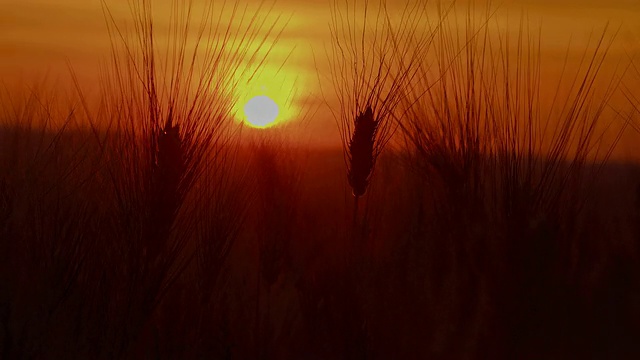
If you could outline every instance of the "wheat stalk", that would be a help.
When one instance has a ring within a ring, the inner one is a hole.
[[[379,120],[375,119],[371,107],[367,107],[365,111],[357,115],[354,122],[354,131],[349,141],[348,152],[349,156],[348,177],[349,184],[353,191],[353,196],[357,198],[365,194],[373,168],[375,164],[376,156],[374,152],[374,145],[379,124]]]
[[[211,265],[199,267],[214,270],[201,284],[212,287],[236,232],[233,220],[224,225],[218,224],[225,217],[218,215],[221,198],[193,200],[191,205],[185,203],[210,162],[220,165],[215,159],[223,155],[221,150],[231,127],[236,90],[242,80],[252,77],[273,48],[272,36],[278,37],[279,17],[270,23],[267,5],[259,5],[255,14],[235,3],[221,5],[211,2],[200,5],[190,2],[171,1],[171,15],[166,29],[166,41],[160,43],[151,0],[136,0],[131,3],[132,33],[119,25],[104,0],[102,4],[112,45],[112,67],[103,79],[103,109],[93,123],[107,124],[109,134],[103,144],[114,155],[107,169],[116,210],[113,217],[118,230],[112,245],[113,270],[122,280],[112,285],[119,291],[118,316],[113,316],[112,336],[123,339],[117,351],[128,351],[129,342],[145,330],[157,306],[192,260],[207,255]],[[206,303],[212,289],[205,289],[202,298]],[[204,213],[193,214],[203,206],[209,207]],[[201,241],[217,241],[202,247]],[[230,17],[223,23],[219,22],[227,13]],[[202,194],[214,196],[213,191]],[[96,133],[105,129],[94,129]]]
[[[391,138],[396,128],[391,119],[396,115],[396,108],[403,98],[412,78],[415,74],[422,54],[420,50],[430,42],[430,36],[422,37],[424,6],[418,3],[407,4],[396,22],[395,15],[389,12],[385,1],[380,1],[373,7],[368,1],[340,4],[336,1],[333,5],[330,28],[332,37],[331,52],[327,54],[334,90],[340,106],[336,109],[330,107],[340,132],[347,171],[347,176],[354,198],[354,224],[357,223],[358,209],[358,199],[365,194],[375,168],[376,160]]]

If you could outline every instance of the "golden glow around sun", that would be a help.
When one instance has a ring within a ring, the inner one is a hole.
[[[255,127],[266,127],[275,122],[279,113],[278,105],[269,97],[264,95],[260,95],[252,98],[244,105],[244,112],[246,121],[251,125]]]
[[[286,66],[274,66],[270,64],[262,64],[259,70],[250,69],[244,73],[243,79],[239,80],[238,87],[236,91],[236,104],[234,110],[236,119],[254,128],[266,128],[280,125],[293,120],[300,114],[300,110],[296,103],[296,94],[298,74]]]

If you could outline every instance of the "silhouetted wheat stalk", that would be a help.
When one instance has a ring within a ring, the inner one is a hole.
[[[402,100],[417,70],[416,65],[422,55],[421,48],[427,45],[430,38],[422,20],[425,14],[423,4],[414,2],[406,4],[399,14],[390,13],[384,0],[371,5],[368,1],[343,2],[335,0],[332,7],[330,28],[332,41],[330,51],[327,55],[332,83],[339,106],[335,109],[330,107],[340,133],[348,181],[353,197],[352,240],[348,254],[348,275],[337,288],[340,295],[339,311],[345,311],[348,316],[344,318],[344,336],[349,348],[346,352],[346,357],[366,357],[369,336],[362,308],[357,306],[363,301],[358,298],[358,289],[364,283],[362,264],[364,245],[369,235],[368,212],[365,207],[363,222],[359,220],[359,201],[369,188],[377,160],[395,131],[393,117],[397,116],[396,107]]]
[[[374,116],[371,107],[367,107],[365,111],[357,115],[354,122],[354,130],[349,141],[348,150],[349,163],[348,164],[348,182],[351,187],[354,198],[354,224],[357,220],[358,206],[358,199],[365,194],[375,163],[374,148],[376,137],[380,122]]]
[[[407,4],[399,17],[389,13],[385,1],[381,1],[372,7],[367,0],[362,2],[346,3],[334,2],[330,27],[332,38],[331,51],[328,55],[333,86],[340,106],[337,110],[331,109],[338,126],[342,140],[348,180],[354,199],[354,226],[358,221],[358,201],[366,192],[375,168],[376,160],[394,133],[395,127],[391,118],[396,116],[396,108],[403,98],[417,69],[417,65],[422,54],[419,50],[428,45],[431,38],[428,30],[422,22],[425,10],[422,4]]]
[[[566,259],[558,249],[575,245],[577,234],[575,228],[595,177],[587,173],[588,164],[598,165],[594,155],[609,157],[616,143],[599,155],[602,135],[599,125],[603,119],[603,112],[617,85],[615,79],[605,85],[601,94],[596,94],[596,80],[600,75],[611,42],[607,42],[606,29],[593,48],[585,50],[567,93],[560,93],[558,86],[549,109],[542,107],[543,81],[540,48],[522,24],[515,45],[508,43],[508,33],[496,32],[488,24],[492,13],[487,10],[487,18],[477,23],[470,18],[461,30],[456,18],[448,19],[441,27],[432,53],[425,55],[429,61],[422,63],[411,94],[406,98],[406,116],[399,118],[399,125],[405,138],[412,167],[423,177],[422,185],[436,202],[433,241],[439,249],[452,249],[446,256],[439,252],[427,262],[464,264],[475,273],[489,274],[486,281],[494,284],[489,290],[478,288],[479,280],[470,281],[466,274],[453,272],[451,283],[457,287],[446,301],[448,307],[463,307],[465,298],[473,297],[469,292],[491,291],[523,318],[506,326],[516,333],[538,320],[527,318],[527,306],[538,306],[545,296],[551,296],[559,274],[552,275]],[[496,35],[502,45],[497,52],[491,47]],[[445,319],[442,328],[448,328],[457,319]],[[558,81],[563,83],[566,67]],[[539,224],[529,227],[540,219]]]
[[[204,169],[210,171],[213,166],[226,166],[221,149],[229,142],[236,91],[239,82],[255,73],[273,48],[273,42],[266,43],[271,36],[279,37],[277,26],[278,18],[272,23],[266,23],[270,11],[263,12],[261,4],[253,15],[237,3],[217,5],[212,2],[201,5],[197,12],[195,3],[172,2],[166,42],[158,43],[151,0],[132,1],[133,34],[124,31],[114,18],[105,2],[103,7],[112,43],[112,67],[103,79],[102,109],[92,121],[96,135],[107,130],[106,140],[101,140],[104,151],[110,154],[106,170],[115,203],[114,228],[120,229],[107,252],[112,257],[113,270],[122,282],[113,282],[114,292],[121,292],[120,302],[109,306],[120,306],[118,316],[111,316],[113,336],[120,344],[116,352],[125,353],[134,338],[145,331],[156,308],[172,285],[194,258],[198,258],[200,269],[209,269],[199,285],[212,286],[238,230],[236,224],[242,221],[242,209],[231,218],[212,212],[229,211],[237,207],[219,208],[226,200],[210,191],[201,193],[211,197],[190,196]],[[207,303],[212,290],[203,288],[202,301]],[[216,11],[230,16],[225,23],[220,23]],[[202,261],[216,262],[204,267]]]

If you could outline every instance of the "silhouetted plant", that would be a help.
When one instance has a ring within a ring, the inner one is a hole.
[[[529,341],[541,335],[528,327],[538,320],[528,316],[538,306],[549,321],[561,321],[552,316],[562,301],[549,301],[568,280],[567,248],[579,240],[575,229],[595,177],[586,171],[588,164],[597,169],[598,160],[590,160],[601,154],[605,162],[616,143],[599,155],[602,132],[599,123],[616,86],[615,79],[603,86],[602,93],[596,94],[596,81],[611,43],[603,32],[590,56],[585,52],[567,93],[556,93],[550,108],[541,106],[540,44],[533,41],[522,23],[517,43],[511,49],[507,33],[495,32],[488,24],[493,14],[488,10],[486,17],[476,24],[469,14],[464,27],[458,27],[456,18],[444,17],[433,45],[425,56],[405,106],[406,116],[398,118],[411,167],[420,174],[434,202],[433,235],[429,241],[436,242],[430,263],[444,263],[453,278],[444,290],[454,299],[443,300],[448,308],[470,309],[473,305],[466,300],[486,291],[492,292],[497,309],[503,310],[502,320],[516,319],[505,331],[514,336],[513,341]],[[443,327],[448,329],[451,323],[467,323],[466,318],[443,319]],[[461,338],[460,329],[449,335],[453,338]],[[520,343],[512,351],[533,345]],[[502,45],[496,50],[492,45],[497,42]],[[482,274],[483,279],[477,279],[475,274]]]
[[[235,215],[239,218],[225,224],[214,224],[226,218],[207,211],[197,215],[207,216],[207,224],[194,222],[189,218],[200,205],[185,207],[185,202],[209,162],[224,166],[224,162],[218,162],[229,126],[233,126],[233,112],[236,88],[241,80],[250,76],[251,66],[259,66],[272,48],[263,44],[275,31],[275,24],[269,24],[259,15],[240,10],[237,3],[230,6],[210,3],[198,8],[201,18],[196,20],[195,4],[173,2],[166,42],[159,45],[151,1],[143,0],[132,3],[133,33],[127,33],[117,24],[105,1],[103,5],[112,42],[113,63],[103,80],[103,106],[94,122],[95,134],[102,134],[105,125],[109,125],[106,140],[100,140],[104,151],[111,155],[106,171],[115,203],[114,226],[118,229],[107,253],[112,257],[111,277],[117,280],[108,291],[119,292],[120,302],[108,305],[113,307],[111,334],[119,343],[116,348],[117,357],[131,352],[130,343],[147,330],[155,310],[178,277],[189,265],[196,254],[211,256],[208,261],[217,263],[212,268],[219,269],[237,232],[235,221],[241,221],[242,210]],[[217,243],[204,246],[189,246],[194,239],[211,240],[212,233],[218,234]],[[218,23],[216,11],[229,14],[228,25]],[[225,201],[220,197],[213,199],[193,199],[213,207],[213,201]],[[206,276],[217,276],[218,270]],[[256,31],[264,27],[267,32]]]
[[[358,199],[365,194],[378,157],[393,134],[395,127],[391,118],[395,115],[396,107],[402,99],[408,86],[417,69],[420,53],[417,49],[424,45],[425,41],[414,39],[424,35],[417,32],[422,30],[421,23],[423,12],[422,4],[407,5],[399,21],[389,14],[385,0],[372,6],[366,1],[352,3],[335,1],[333,5],[330,28],[331,32],[331,52],[327,55],[334,89],[340,107],[331,110],[336,121],[340,132],[349,182],[354,198],[354,224],[357,220],[358,208]]]
[[[390,13],[384,0],[371,5],[367,0],[360,2],[333,2],[330,27],[331,35],[331,49],[327,56],[334,89],[339,105],[331,110],[340,132],[348,182],[353,194],[352,244],[348,254],[349,264],[346,276],[336,286],[338,301],[332,304],[343,321],[343,340],[349,349],[344,350],[347,358],[365,358],[369,344],[363,302],[358,296],[364,284],[364,246],[371,230],[367,215],[369,210],[365,208],[363,221],[359,220],[359,200],[367,191],[377,160],[395,131],[393,117],[398,115],[396,108],[403,98],[417,69],[422,54],[419,50],[430,41],[429,33],[422,35],[424,10],[423,3],[406,4],[400,15]]]
[[[281,129],[296,139],[272,138],[280,129],[242,129],[232,118],[236,91],[279,37],[276,27],[248,6],[172,1],[168,26],[156,21],[150,0],[131,1],[132,21],[122,26],[103,1],[113,47],[111,60],[101,79],[97,102],[81,90],[68,108],[59,82],[50,90],[37,86],[25,94],[13,89],[0,95],[0,358],[262,358],[447,358],[592,357],[637,358],[640,313],[637,258],[639,205],[634,203],[636,179],[625,177],[638,167],[604,163],[611,153],[600,127],[635,126],[638,113],[632,66],[625,72],[623,94],[632,105],[625,111],[610,100],[619,78],[601,84],[608,46],[605,36],[574,63],[568,60],[560,78],[547,76],[542,43],[522,24],[518,32],[493,26],[493,10],[470,6],[461,20],[454,8],[435,3],[435,21],[430,21],[425,1],[411,1],[396,15],[390,2],[334,2],[329,62],[339,103],[332,109],[342,137],[342,149],[314,149],[308,154],[293,144],[310,131]],[[346,188],[355,198],[353,228],[341,206]],[[253,131],[258,143],[244,142],[245,131]],[[619,123],[604,123],[610,109]],[[568,84],[551,90],[548,81]]]

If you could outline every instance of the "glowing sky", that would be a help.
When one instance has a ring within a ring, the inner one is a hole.
[[[0,0],[0,78],[5,84],[40,79],[46,75],[56,81],[64,81],[68,74],[67,61],[77,72],[80,80],[89,84],[97,75],[100,62],[105,62],[109,53],[109,42],[100,0]],[[246,100],[257,95],[269,95],[280,105],[283,116],[293,119],[306,109],[318,109],[313,115],[308,114],[306,124],[311,142],[330,143],[338,141],[334,121],[329,112],[321,108],[320,86],[316,69],[320,71],[321,79],[326,73],[324,47],[329,40],[330,0],[277,0],[271,13],[272,17],[282,13],[281,24],[287,23],[265,66],[262,75],[258,76],[241,97]],[[612,57],[636,56],[640,42],[640,0],[505,0],[496,16],[499,21],[506,23],[526,12],[531,24],[541,25],[543,40],[543,55],[559,59],[567,47],[569,39],[578,48],[592,32],[600,31],[608,20],[614,29],[621,28],[611,53]],[[106,0],[116,19],[126,19],[128,15],[127,0]],[[169,11],[168,1],[154,1],[160,26]],[[283,102],[292,103],[292,110],[283,109]],[[254,0],[249,5],[254,6],[260,1]],[[296,88],[294,96],[289,88]]]

